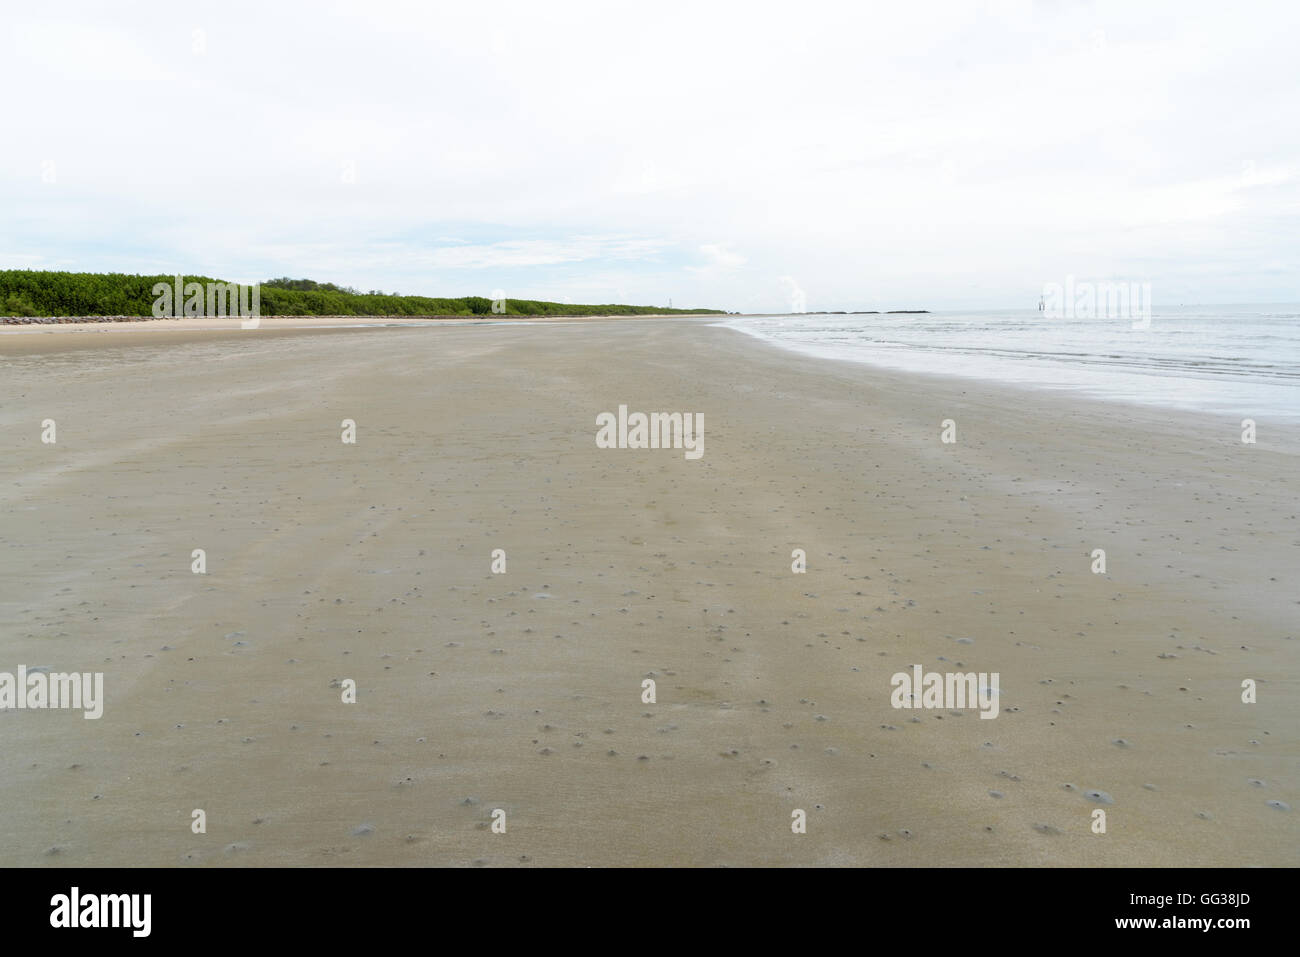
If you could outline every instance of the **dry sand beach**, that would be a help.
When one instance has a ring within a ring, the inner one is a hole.
[[[5,452],[0,498],[2,670],[103,671],[106,703],[99,721],[69,710],[0,712],[0,865],[1297,865],[1300,857],[1300,729],[1296,667],[1300,623],[1297,428],[1261,421],[1258,445],[1242,445],[1239,420],[1139,408],[800,357],[702,320],[634,320],[295,331],[55,330],[0,335],[0,426]],[[912,668],[1000,673],[1000,714],[892,709],[890,676]],[[596,415],[619,408],[704,414],[704,453],[596,448]],[[807,574],[791,573],[792,549],[807,550]],[[940,422],[955,419],[958,442],[940,443]],[[1241,703],[1245,678],[1258,681],[1258,704]],[[791,833],[792,810],[807,811],[807,834]],[[1106,549],[1107,573],[1091,573],[1093,548]],[[342,419],[356,420],[356,444],[340,442]],[[57,421],[57,442],[41,443],[42,420]],[[206,550],[206,574],[191,573],[192,550]],[[1091,832],[1093,809],[1107,811],[1106,834]],[[643,679],[657,682],[657,703],[642,704]],[[507,573],[491,573],[492,550],[506,552]],[[207,833],[191,832],[192,810],[206,811]],[[356,703],[340,700],[343,679],[357,682]],[[496,808],[506,811],[506,834],[489,828]]]

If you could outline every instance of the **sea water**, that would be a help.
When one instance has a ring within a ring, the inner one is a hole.
[[[1044,389],[1069,390],[1104,399],[1183,408],[1254,418],[1271,416],[1300,420],[1300,304],[1153,307],[1149,324],[1126,318],[1049,318],[1037,310],[945,311],[922,314],[834,315],[812,314],[730,318],[721,324],[806,354],[866,363],[906,371],[950,375]]]

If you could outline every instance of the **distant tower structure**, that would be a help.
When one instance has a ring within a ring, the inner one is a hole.
[[[1045,300],[1043,296],[1040,296],[1040,300],[1038,306],[1038,311],[1041,312],[1045,311]]]

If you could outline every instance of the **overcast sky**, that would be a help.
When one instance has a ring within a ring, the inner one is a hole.
[[[1300,301],[1300,60],[1300,3],[969,2],[965,3],[532,3],[224,2],[7,3],[0,21],[0,83],[5,91],[0,159],[0,267],[197,274],[248,282],[288,275],[407,294],[509,296],[783,312],[801,290],[810,309],[1034,307],[1045,283],[1092,279],[1150,281],[1156,310],[1163,304]]]

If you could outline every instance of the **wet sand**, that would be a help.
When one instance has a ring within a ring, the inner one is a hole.
[[[0,434],[5,452],[0,488],[0,670],[104,671],[107,703],[97,722],[70,711],[0,711],[0,865],[232,865],[1293,865],[1300,862],[1300,798],[1298,429],[1259,419],[1259,443],[1242,445],[1239,419],[1138,408],[799,357],[705,321],[642,320],[300,331],[155,332],[122,327],[0,336]],[[1001,674],[1000,712],[892,709],[890,677],[912,667]],[[619,408],[704,413],[704,453],[596,448],[596,415]],[[1258,704],[1241,703],[1245,678],[1258,681]],[[956,420],[957,443],[940,442],[941,420]],[[807,551],[807,573],[791,573],[792,549]],[[356,420],[356,445],[340,441],[342,419]],[[41,443],[42,420],[57,421],[57,443]],[[807,834],[791,833],[793,810],[807,811]],[[191,573],[194,548],[206,550],[207,574]],[[1091,572],[1093,549],[1106,549],[1107,573]],[[506,574],[491,573],[492,550],[506,551]],[[207,833],[192,833],[192,810],[206,811]],[[342,703],[344,678],[357,682],[356,703]],[[642,703],[644,679],[656,681],[657,703]],[[1106,811],[1106,834],[1091,831],[1096,808]]]

